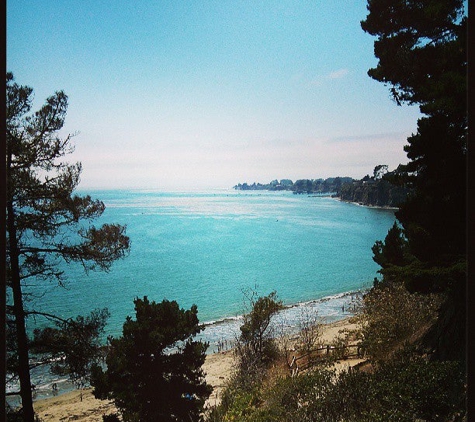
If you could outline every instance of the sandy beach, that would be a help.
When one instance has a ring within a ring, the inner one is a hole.
[[[95,399],[92,394],[92,389],[87,389],[82,391],[82,401],[80,391],[75,391],[63,394],[56,397],[36,401],[34,404],[35,410],[43,422],[65,422],[69,421],[90,422],[102,422],[102,415],[110,414],[116,412],[112,402],[99,400]],[[233,351],[227,351],[208,355],[203,368],[206,374],[206,378],[208,383],[213,386],[213,392],[208,401],[208,405],[212,406],[218,403],[220,399],[220,395],[225,384],[232,372],[233,366]],[[322,342],[329,343],[338,335],[341,330],[351,330],[357,326],[346,319],[344,320],[324,325],[322,337]],[[337,367],[351,366],[363,361],[360,359],[349,359],[338,363]]]

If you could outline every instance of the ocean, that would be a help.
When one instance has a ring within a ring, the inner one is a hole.
[[[130,255],[114,263],[109,272],[90,272],[86,275],[79,264],[64,266],[68,279],[63,288],[52,282],[40,282],[29,287],[31,305],[37,309],[66,318],[87,314],[93,309],[107,307],[111,315],[106,328],[106,335],[119,336],[126,316],[134,316],[133,299],[146,296],[152,301],[175,300],[185,309],[196,303],[200,322],[207,325],[200,337],[210,342],[209,353],[230,344],[239,331],[240,317],[244,310],[244,292],[255,288],[262,296],[274,291],[288,308],[281,316],[290,329],[296,328],[297,310],[303,306],[312,307],[328,322],[346,317],[355,294],[371,287],[379,267],[372,260],[371,248],[375,241],[383,239],[395,220],[394,210],[368,208],[339,201],[327,196],[296,195],[287,192],[221,190],[196,192],[161,192],[153,190],[109,190],[79,191],[105,202],[106,210],[96,225],[106,222],[126,225],[131,242]],[[40,398],[50,395],[52,382],[60,383],[62,390],[70,388],[65,381],[40,370],[33,377]]]

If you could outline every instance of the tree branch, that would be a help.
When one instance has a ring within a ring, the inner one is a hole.
[[[46,318],[58,321],[64,323],[69,324],[72,322],[71,319],[64,319],[55,315],[43,312],[37,311],[26,311],[25,314],[26,316],[33,315],[42,316]]]

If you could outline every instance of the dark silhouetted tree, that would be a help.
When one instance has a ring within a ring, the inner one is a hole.
[[[403,231],[395,222],[389,231],[384,241],[377,241],[372,248],[373,254],[374,254],[373,259],[376,263],[382,267],[381,271],[384,275],[384,270],[392,266],[401,266],[407,264],[407,242],[403,235]]]
[[[40,355],[42,363],[50,363],[52,372],[59,375],[68,375],[70,379],[78,389],[84,388],[90,380],[91,367],[102,359],[102,337],[109,314],[108,310],[105,308],[101,310],[96,310],[86,317],[79,316],[74,319],[63,320],[57,317],[55,319],[55,327],[38,328],[34,330],[34,337],[30,344],[30,352]]]
[[[98,366],[94,369],[91,382],[94,387],[94,395],[101,399],[112,399],[122,414],[124,421],[139,421],[143,422],[162,421],[199,421],[205,401],[213,389],[206,383],[202,366],[205,360],[205,354],[208,344],[193,339],[202,329],[197,316],[197,308],[194,304],[189,310],[180,309],[177,302],[164,300],[160,303],[151,302],[146,298],[134,300],[135,306],[136,320],[128,316],[124,324],[122,337],[109,339],[109,348],[106,359],[107,368],[105,371]]]
[[[403,228],[409,251],[413,258],[409,267],[400,265],[400,279],[411,292],[444,292],[448,297],[441,310],[438,322],[428,339],[435,351],[433,356],[441,358],[464,357],[466,256],[466,164],[467,142],[467,108],[466,77],[467,69],[466,36],[467,22],[463,0],[408,0],[368,0],[368,17],[361,23],[364,30],[378,39],[373,43],[378,65],[368,72],[371,77],[390,86],[391,94],[397,104],[418,104],[424,116],[418,120],[416,133],[409,137],[405,150],[410,161],[393,179],[412,188],[412,192],[396,214]]]
[[[100,216],[105,208],[103,203],[88,196],[78,196],[73,193],[80,180],[81,163],[69,164],[64,161],[64,157],[73,151],[70,134],[63,138],[58,134],[63,127],[68,105],[66,93],[60,91],[51,96],[37,112],[31,113],[33,88],[16,84],[11,73],[6,74],[6,203],[7,219],[6,223],[7,251],[7,314],[11,347],[9,363],[14,364],[8,369],[18,375],[24,420],[30,422],[34,420],[29,362],[30,353],[26,328],[26,320],[28,316],[39,313],[29,309],[24,289],[26,284],[34,280],[40,283],[54,280],[60,284],[65,281],[64,266],[59,263],[80,262],[86,270],[97,269],[108,270],[114,261],[125,256],[129,249],[129,239],[125,234],[125,227],[115,224],[105,224],[100,227],[92,226],[92,221]]]
[[[388,166],[386,165],[379,165],[375,167],[373,171],[373,178],[376,180],[378,180],[382,178],[388,171]]]

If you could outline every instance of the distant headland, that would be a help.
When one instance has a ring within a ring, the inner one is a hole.
[[[266,184],[256,183],[240,183],[232,187],[236,190],[244,190],[292,191],[295,194],[322,195],[326,195],[338,198],[343,201],[357,203],[365,206],[398,208],[412,189],[407,183],[402,183],[400,176],[403,166],[399,166],[396,170],[389,172],[387,165],[377,165],[373,172],[373,176],[367,175],[363,178],[359,180],[348,177],[332,177],[325,179],[300,179],[295,182],[289,179],[274,180]]]
[[[291,191],[295,194],[335,194],[340,191],[341,186],[347,183],[351,183],[355,180],[350,177],[332,177],[325,179],[301,179],[296,181],[295,184],[291,179],[274,180],[266,184],[256,183],[251,184],[245,183],[235,185],[233,188],[237,190],[262,190],[277,191],[282,190]]]

